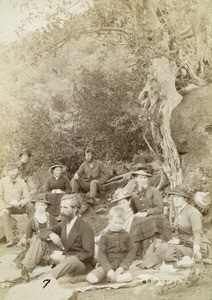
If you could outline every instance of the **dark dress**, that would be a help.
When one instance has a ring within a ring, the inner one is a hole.
[[[47,200],[51,202],[51,204],[48,208],[47,210],[50,214],[54,216],[58,216],[60,213],[60,204],[63,193],[65,193],[69,194],[71,191],[70,183],[68,178],[66,176],[62,175],[57,179],[53,176],[46,181],[45,187],[44,189],[46,193],[47,191]],[[52,194],[51,191],[55,189],[60,189],[64,192],[60,194]]]
[[[131,229],[130,231],[134,240],[137,244],[137,257],[143,257],[148,248],[153,241],[155,237],[160,238],[164,240],[169,240],[171,237],[171,228],[168,221],[166,217],[163,213],[163,200],[160,192],[155,187],[150,186],[145,189],[141,191],[135,193],[130,200],[130,204],[132,209],[135,214],[138,212],[146,212],[148,216],[144,217],[135,217],[132,222]]]

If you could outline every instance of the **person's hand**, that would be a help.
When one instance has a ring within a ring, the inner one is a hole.
[[[95,180],[92,181],[96,183],[97,183],[98,185],[99,181],[95,179]]]
[[[49,238],[55,245],[60,246],[61,245],[61,241],[59,236],[55,233],[51,233],[49,237]]]
[[[79,176],[78,173],[75,173],[74,175],[74,179],[77,180],[79,180]]]
[[[20,204],[21,208],[25,206],[28,202],[27,200],[23,199],[20,201]]]
[[[114,270],[112,269],[110,269],[107,273],[107,275],[106,276],[109,282],[114,282],[116,279],[116,275]]]
[[[195,262],[201,261],[202,259],[202,255],[200,251],[200,246],[198,245],[194,245],[193,248],[193,255]]]
[[[55,190],[56,191],[54,188],[51,192],[53,194],[55,194]]]
[[[147,216],[147,212],[138,212],[134,215],[137,217],[146,217]]]
[[[124,268],[122,267],[120,267],[116,269],[115,274],[117,276],[121,274],[122,272],[123,274]]]
[[[20,202],[19,202],[15,199],[10,201],[10,205],[12,205],[12,207],[19,208],[20,206]]]
[[[176,245],[180,244],[180,240],[181,239],[177,238],[174,237],[168,241],[169,244],[173,244]]]
[[[64,192],[60,189],[56,189],[54,190],[56,194],[60,194]]]

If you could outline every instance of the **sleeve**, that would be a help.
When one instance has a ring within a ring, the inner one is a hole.
[[[27,202],[30,202],[30,197],[27,185],[24,181],[23,183],[23,194],[22,195],[23,199],[27,200]]]
[[[51,227],[52,228],[47,228],[40,230],[39,235],[38,233],[38,237],[42,240],[47,241],[47,240],[52,232],[53,232],[59,235],[60,237],[61,235],[61,228],[62,224],[58,224]]]
[[[2,180],[0,180],[0,211],[4,206],[4,190]]]
[[[105,272],[107,272],[111,269],[113,269],[113,268],[109,261],[108,260],[106,253],[107,243],[107,235],[103,234],[100,239],[99,243],[98,252],[98,261],[103,268]]]
[[[130,266],[134,260],[136,255],[136,249],[135,244],[132,238],[129,235],[128,242],[128,252],[123,261],[121,262],[120,267],[122,267],[126,270],[129,269]]]
[[[32,237],[34,229],[33,231],[33,225],[32,227],[33,223],[32,225],[33,221],[33,218],[30,218],[32,219],[28,220],[26,228],[26,238],[28,239]]]
[[[84,164],[85,163],[81,164],[79,168],[76,172],[80,177],[82,177],[84,173]]]
[[[49,179],[47,179],[44,186],[44,192],[50,192],[51,191],[50,188]]]
[[[87,224],[83,226],[82,237],[82,250],[77,253],[76,256],[79,260],[85,263],[90,261],[93,260],[94,254],[94,233],[92,228]]]
[[[152,191],[153,203],[153,207],[148,209],[147,210],[147,216],[151,215],[155,215],[162,214],[163,212],[163,201],[162,196],[159,190],[155,188]]]
[[[134,214],[135,214],[139,211],[138,210],[135,204],[135,197],[133,196],[130,200],[130,206]]]
[[[71,187],[69,179],[66,177],[65,178],[66,192],[68,194],[72,193],[71,192]]]
[[[191,225],[193,236],[193,244],[201,246],[202,236],[202,217],[201,213],[197,210],[193,210],[189,215],[189,220]]]
[[[102,184],[106,182],[110,177],[110,174],[103,162],[100,161],[99,163],[100,173],[101,171],[101,176],[99,180],[98,180],[100,184]]]

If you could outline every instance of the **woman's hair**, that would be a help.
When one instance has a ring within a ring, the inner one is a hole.
[[[109,221],[115,217],[116,218],[123,218],[121,219],[126,220],[126,215],[125,211],[120,207],[116,206],[114,207],[113,207],[110,209],[108,217]]]

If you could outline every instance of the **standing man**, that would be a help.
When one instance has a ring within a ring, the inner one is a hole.
[[[94,256],[94,234],[93,230],[88,223],[83,220],[79,215],[79,210],[81,206],[80,199],[82,198],[78,195],[71,195],[65,194],[61,200],[61,211],[62,221],[57,225],[49,229],[45,229],[41,230],[39,235],[40,239],[35,240],[33,247],[30,248],[25,258],[22,262],[23,266],[21,273],[4,280],[15,283],[26,281],[29,279],[29,273],[33,271],[39,263],[45,254],[53,254],[56,249],[58,254],[61,250],[61,255],[57,256],[55,262],[57,265],[51,270],[51,274],[57,279],[68,274],[74,276],[88,273],[94,266],[93,260]],[[55,254],[50,257],[54,258]]]
[[[101,161],[95,159],[94,156],[94,150],[88,147],[85,151],[85,162],[81,164],[81,165],[78,170],[75,174],[71,182],[72,189],[72,193],[78,193],[80,187],[83,191],[88,192],[90,191],[90,196],[86,203],[90,204],[95,205],[96,201],[96,196],[102,184],[106,182],[109,179],[110,175],[105,166]]]
[[[7,247],[12,246],[18,242],[15,236],[13,231],[14,223],[16,223],[13,218],[11,214],[20,214],[27,213],[29,218],[33,216],[34,211],[34,207],[32,203],[30,203],[30,198],[27,185],[18,175],[19,173],[19,168],[17,164],[10,164],[7,169],[8,176],[4,177],[0,180],[0,215],[2,219],[2,223],[7,241]]]

